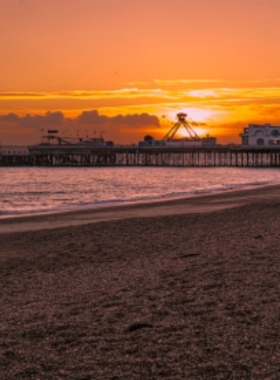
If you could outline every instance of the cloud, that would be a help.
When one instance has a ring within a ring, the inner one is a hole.
[[[90,111],[84,111],[75,118],[66,118],[62,112],[48,112],[43,115],[31,115],[29,114],[22,116],[12,113],[4,115],[0,115],[0,135],[14,134],[15,140],[17,139],[19,135],[28,134],[34,137],[37,132],[37,139],[38,137],[38,131],[44,132],[48,129],[58,129],[62,133],[67,131],[68,135],[74,136],[75,135],[81,133],[81,135],[87,134],[94,129],[97,131],[101,129],[106,133],[107,138],[118,139],[118,135],[121,134],[123,129],[132,131],[132,133],[141,134],[148,128],[157,128],[161,126],[157,116],[146,114],[148,113],[119,115],[111,117],[104,115],[100,115],[97,110],[92,110]],[[26,143],[31,143],[31,141]]]
[[[15,91],[17,92],[0,92],[0,99],[27,99],[25,98],[29,99],[43,98],[48,96],[48,93],[42,92],[21,92]]]
[[[141,81],[143,82],[139,81],[138,82],[136,81],[134,82],[128,82],[127,85],[131,86],[146,85],[144,86],[149,85],[151,84],[151,82],[147,82]]]
[[[11,113],[4,115],[0,115],[0,124],[2,120],[4,122],[10,124],[17,124],[18,126],[22,126],[26,128],[36,129],[41,128],[45,126],[54,126],[52,125],[58,126],[62,124],[65,119],[63,113],[59,111],[60,112],[48,112],[44,115],[33,115],[28,114],[22,117],[18,116],[17,114]]]
[[[62,112],[48,112],[44,115],[35,115],[33,116],[29,115],[29,114],[19,119],[19,123],[24,126],[29,128],[33,128],[35,129],[39,127],[48,126],[57,126],[61,125],[64,119],[64,116]]]
[[[126,99],[147,97],[146,98],[169,97],[169,93],[159,88],[140,89],[136,87],[129,88],[124,88],[116,90],[97,90],[89,91],[81,90],[50,92],[18,92],[20,91],[12,92],[0,92],[0,100],[23,100],[32,99],[36,100],[53,99],[117,99],[122,98]]]
[[[191,125],[196,127],[205,126],[208,124],[204,122],[200,122],[192,121],[190,123]]]
[[[155,83],[159,85],[168,86],[174,86],[182,84],[210,84],[208,83],[215,84],[215,83],[219,84],[224,82],[223,80],[215,79],[185,79],[169,80],[159,79],[155,79],[154,82]]]
[[[139,114],[135,114],[119,115],[111,117],[104,115],[100,115],[97,110],[92,110],[90,111],[84,111],[74,119],[65,118],[64,114],[60,111],[56,112],[52,112],[48,111],[45,115],[33,115],[28,114],[22,117],[18,116],[17,114],[11,113],[4,115],[0,115],[0,121],[3,121],[11,123],[17,123],[23,126],[28,127],[35,128],[42,125],[60,125],[69,122],[77,124],[88,124],[103,125],[105,124],[113,126],[116,125],[123,125],[135,127],[148,126],[154,126],[159,127],[160,125],[158,117],[153,115],[150,115],[146,113]]]
[[[78,122],[82,123],[83,124],[88,124],[103,125],[107,123],[109,118],[107,116],[99,115],[98,111],[94,110],[90,111],[85,111],[77,117]]]
[[[150,115],[146,113],[129,115],[119,115],[112,117],[101,115],[95,110],[90,111],[85,111],[80,115],[77,118],[78,121],[84,124],[91,124],[103,126],[104,125],[119,126],[124,125],[134,127],[141,127],[152,126],[159,127],[160,125],[159,120],[157,116]]]
[[[259,117],[260,117],[267,120],[267,118],[273,119],[276,121],[277,119],[277,124],[279,124],[280,114],[280,104],[276,105],[260,105],[256,104],[256,105],[250,107],[250,110],[259,115]]]
[[[204,89],[200,90],[193,90],[188,92],[187,95],[192,96],[190,97],[206,98],[213,97],[217,97],[217,94],[215,90],[211,89]]]
[[[120,115],[116,116],[112,118],[112,121],[116,124],[123,125],[129,125],[133,127],[138,127],[151,126],[160,127],[160,125],[159,120],[157,116],[150,115],[146,113],[141,113],[143,114],[125,115],[126,116]]]
[[[0,115],[0,121],[4,121],[14,123],[14,122],[18,122],[19,120],[19,116],[13,113],[10,113],[6,115]]]

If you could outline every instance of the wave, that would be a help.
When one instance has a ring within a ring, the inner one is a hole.
[[[49,170],[45,173],[48,177],[48,181],[40,177],[34,179],[38,171],[34,170],[32,177],[25,171],[26,176],[18,176],[9,172],[10,177],[1,183],[0,196],[0,218],[14,216],[39,214],[93,208],[97,208],[132,203],[147,202],[188,197],[209,193],[214,193],[279,183],[280,179],[280,169],[253,169],[219,168],[208,170],[186,168],[178,170],[160,168],[151,170],[126,168],[117,170],[113,168],[100,172],[95,171],[72,170],[67,168],[67,176],[66,171]]]
[[[220,186],[214,186],[206,188],[194,189],[187,191],[170,191],[163,194],[155,194],[125,197],[101,199],[93,201],[76,201],[70,198],[66,199],[73,201],[70,203],[57,205],[51,204],[43,206],[38,204],[34,205],[30,208],[25,207],[19,208],[21,207],[6,209],[2,209],[0,212],[0,218],[6,217],[35,215],[77,210],[95,208],[108,207],[116,205],[120,205],[163,200],[177,199],[210,193],[219,193],[224,191],[249,188],[271,184],[269,181],[251,181],[253,182],[227,184]]]

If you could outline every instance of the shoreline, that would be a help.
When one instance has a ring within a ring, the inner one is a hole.
[[[0,221],[11,218],[22,218],[51,215],[54,214],[61,214],[74,212],[81,212],[89,210],[105,210],[110,208],[148,204],[151,204],[161,202],[167,202],[187,199],[206,196],[211,195],[219,195],[225,193],[246,190],[252,190],[265,187],[276,186],[280,186],[280,182],[276,183],[275,182],[271,183],[261,184],[247,185],[214,190],[213,189],[207,190],[195,191],[188,194],[158,198],[153,198],[136,200],[126,201],[110,201],[94,205],[86,206],[74,206],[73,208],[57,209],[43,211],[43,210],[25,213],[21,212],[13,214],[12,212],[8,214],[0,214]]]
[[[114,205],[70,210],[56,211],[44,213],[8,216],[0,218],[0,234],[14,232],[34,231],[44,229],[53,229],[57,228],[83,225],[107,221],[144,217],[185,214],[204,213],[242,206],[255,201],[277,199],[280,197],[280,184],[269,184],[239,189],[230,189],[218,192],[212,192],[194,195],[187,197],[159,200],[154,200],[146,202],[130,202],[126,204]]]

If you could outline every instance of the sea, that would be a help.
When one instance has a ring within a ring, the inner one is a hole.
[[[0,169],[0,218],[15,216],[46,213],[80,209],[107,207],[114,205],[122,205],[130,203],[147,202],[188,197],[201,194],[222,192],[237,189],[241,189],[280,183],[280,170],[276,168],[165,168],[146,167],[124,168],[119,167],[109,168],[32,168],[1,168]]]

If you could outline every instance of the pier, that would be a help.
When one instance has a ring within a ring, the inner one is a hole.
[[[30,146],[27,154],[0,152],[0,167],[30,166],[55,167],[126,167],[192,167],[280,167],[280,147],[270,147],[226,146],[218,146],[211,148],[177,148],[157,147],[141,148],[133,146],[129,147],[110,147],[80,148],[68,146]]]

